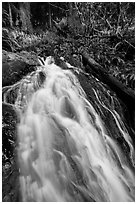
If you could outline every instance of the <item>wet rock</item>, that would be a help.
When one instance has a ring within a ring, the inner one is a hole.
[[[2,201],[5,202],[19,202],[20,198],[20,193],[19,176],[19,171],[17,165],[16,161],[15,163],[14,161],[12,165],[11,163],[11,166],[9,170],[10,171],[5,172],[4,167],[2,170]]]
[[[37,69],[35,67],[40,65],[38,60],[38,56],[35,53],[31,52],[29,53],[25,51],[23,51],[19,53],[14,53],[3,51],[2,56],[2,86],[7,86],[15,84],[16,82],[20,80],[29,73]]]
[[[16,130],[17,120],[18,122],[17,114],[14,108],[11,106],[3,103],[2,106],[2,150],[3,154],[2,161],[2,201],[5,202],[18,202],[19,200],[19,171],[17,163],[17,154],[16,149],[17,143]]]
[[[10,161],[10,158],[12,158],[15,151],[16,143],[16,125],[18,120],[16,111],[10,106],[6,104],[3,103],[2,106],[2,144],[3,158],[3,163],[7,157]]]

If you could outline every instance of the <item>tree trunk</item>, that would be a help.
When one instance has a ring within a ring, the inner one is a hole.
[[[20,9],[20,17],[22,28],[22,30],[27,31],[31,33],[32,31],[32,26],[30,18],[30,2],[21,2],[19,3]]]
[[[51,8],[49,3],[49,26],[51,30],[52,25],[51,20]]]
[[[13,26],[12,15],[10,3],[8,3],[9,9],[9,17],[10,27],[12,27]]]

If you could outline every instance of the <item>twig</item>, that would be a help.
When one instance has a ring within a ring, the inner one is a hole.
[[[121,4],[119,4],[120,8],[120,12],[118,17],[117,26],[116,34],[120,33],[119,32],[119,26],[121,15]]]
[[[47,3],[56,8],[60,8],[58,9],[62,10],[66,12],[69,12],[69,9],[66,10],[58,6],[53,5],[53,4],[49,2]]]
[[[96,13],[102,20],[106,21],[108,25],[110,28],[111,30],[113,28],[107,18],[101,17],[96,11]],[[102,14],[103,15],[104,15],[100,9],[99,9]],[[93,9],[95,10],[94,7]]]
[[[79,10],[78,5],[77,7],[77,2],[75,2],[75,6],[78,14],[79,16],[80,22],[82,25],[82,21],[81,16],[82,14]]]
[[[118,42],[113,49],[116,50],[117,48],[122,42]]]
[[[16,108],[14,104],[6,103],[8,102],[2,102],[2,105],[5,105],[10,107],[14,109],[12,110],[16,110]]]
[[[135,49],[135,48],[131,43],[126,40],[124,40],[125,42]]]

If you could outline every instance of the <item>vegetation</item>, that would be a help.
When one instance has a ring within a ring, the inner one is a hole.
[[[2,48],[4,53],[16,54],[21,57],[27,56],[26,53],[30,53],[34,56],[40,56],[45,57],[51,55],[58,59],[62,57],[71,64],[86,71],[85,64],[81,54],[84,50],[93,59],[111,76],[113,76],[134,92],[135,86],[135,2],[113,2],[109,3],[103,2],[102,3],[96,2],[2,2]],[[10,169],[3,164],[3,201],[18,201],[18,189],[19,183],[17,179],[13,179],[18,177],[18,169],[14,161],[16,153],[15,151],[16,129],[15,131],[17,120],[15,110],[6,104],[3,104],[3,158],[4,164],[10,162],[11,162],[10,167],[14,171],[8,170]],[[30,66],[27,67],[25,63],[20,64],[20,61],[15,70],[13,65],[17,65],[16,60],[12,65],[10,72],[6,63],[3,67],[5,70],[5,79],[8,83],[15,82],[31,70]],[[16,188],[13,187],[14,181],[12,180],[16,180]],[[88,86],[85,80],[83,81],[84,86]],[[12,173],[16,175],[12,177],[9,177]],[[3,57],[3,61],[9,57]],[[94,84],[94,80],[89,83]],[[20,72],[16,71],[20,68]],[[86,90],[90,90],[89,86]],[[93,75],[90,71],[89,74]],[[105,101],[105,95],[103,99]],[[30,58],[27,59],[29,62]]]
[[[55,46],[52,51],[52,55],[56,53],[60,56],[62,55],[66,59],[70,59],[70,55],[75,54],[79,55],[80,50],[84,49],[100,64],[104,66],[107,71],[129,87],[134,89],[135,83],[135,73],[134,69],[135,47],[135,3],[126,2],[124,3],[117,2],[109,3],[80,3],[76,2],[64,3],[37,3],[7,3],[3,3],[2,21],[3,29],[2,35],[3,49],[16,52],[22,50],[28,50],[29,47],[38,54],[43,53],[43,47],[46,48],[55,44]]]

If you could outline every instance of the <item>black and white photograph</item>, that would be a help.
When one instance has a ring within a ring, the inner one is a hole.
[[[2,202],[135,202],[135,2],[95,2],[55,2],[35,2],[3,2],[2,8],[2,131]]]

